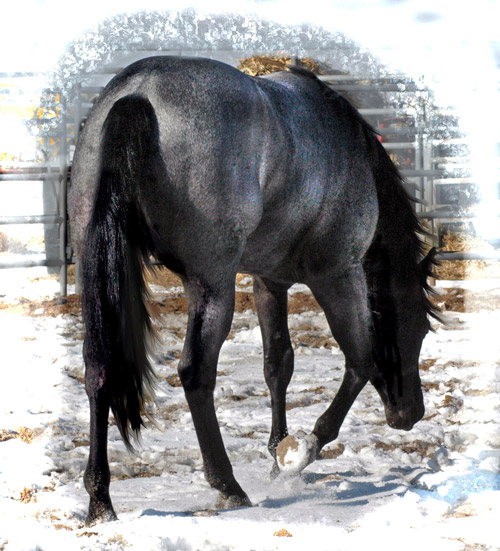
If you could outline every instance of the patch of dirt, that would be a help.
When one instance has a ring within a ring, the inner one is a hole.
[[[457,541],[463,544],[465,546],[460,549],[460,551],[491,551],[492,548],[490,546],[483,544],[470,543],[466,541],[462,538],[448,538],[453,541]]]
[[[466,518],[470,517],[477,516],[477,512],[470,502],[466,502],[454,508],[449,512],[444,515],[445,518],[455,517],[456,518]]]
[[[320,453],[317,460],[336,459],[345,452],[345,446],[341,443],[334,446],[324,449]]]
[[[137,478],[149,478],[162,476],[163,468],[158,468],[153,464],[149,464],[137,463],[129,466],[132,471],[127,473],[122,473],[118,475],[111,475],[111,481],[122,480],[127,480]]]
[[[462,408],[464,403],[462,399],[461,398],[452,396],[447,394],[445,396],[441,405],[436,407],[448,408],[452,408],[452,409],[457,411]]]
[[[67,314],[79,315],[81,311],[81,299],[79,295],[70,295],[65,297],[31,301],[21,297],[17,302],[13,303],[0,302],[0,310],[37,317],[47,316],[52,317]],[[445,293],[430,298],[443,311],[448,311],[461,313],[500,309],[500,296],[463,289],[455,288],[448,288]],[[157,318],[162,314],[187,314],[187,299],[183,296],[174,296],[159,300],[153,299],[148,303],[148,308],[152,317]],[[306,293],[298,292],[289,297],[288,306],[288,314],[296,314],[311,311],[322,311],[312,295]],[[324,335],[305,334],[298,337],[298,344],[316,348],[323,347],[329,349],[337,345],[332,338]],[[244,291],[235,291],[235,311],[241,313],[250,310],[255,312],[253,293]],[[426,365],[421,366],[424,370]]]
[[[13,431],[9,431],[4,429],[0,429],[0,442],[6,441],[12,439],[21,439],[24,443],[31,444],[34,439],[40,435],[43,431],[40,429],[34,429],[34,430],[24,427],[20,427]]]
[[[291,533],[287,530],[284,528],[281,529],[274,532],[273,536],[280,537],[293,537]]]
[[[250,431],[246,433],[242,433],[240,436],[243,438],[255,439],[259,439],[259,435],[257,435],[255,431]]]
[[[89,447],[90,445],[90,441],[88,440],[74,440],[72,441],[75,446],[75,448],[82,447]]]
[[[437,359],[428,358],[420,360],[419,369],[423,371],[427,371],[434,366],[437,360]]]
[[[187,403],[180,403],[178,404],[173,404],[169,405],[159,408],[158,412],[155,416],[157,415],[165,420],[172,421],[176,421],[182,413],[190,412]]]
[[[375,442],[375,449],[380,449],[384,451],[392,451],[397,449],[401,449],[403,451],[408,454],[414,453],[418,453],[422,456],[431,458],[433,457],[437,447],[435,444],[420,440],[416,440],[412,442],[403,443],[395,444],[397,443]]]
[[[423,388],[424,392],[428,392],[431,390],[439,390],[439,383],[433,382],[422,382],[422,390]]]
[[[310,294],[305,293],[301,292],[297,292],[289,296],[288,303],[288,313],[291,314],[302,313],[306,311],[320,311],[321,309],[314,297]]]
[[[431,301],[443,311],[450,311],[462,313],[467,312],[477,312],[481,310],[495,310],[500,309],[500,296],[485,292],[479,292],[466,289],[456,288],[448,288],[445,292],[435,296],[430,297]]]
[[[50,522],[55,530],[65,530],[70,531],[84,529],[84,523],[79,519],[66,513],[56,510],[51,510],[47,510],[35,513],[35,518],[39,521]]]
[[[76,536],[79,537],[91,537],[99,535],[98,532],[84,531],[83,532],[77,533]]]
[[[178,287],[182,286],[182,281],[180,277],[166,268],[158,266],[151,270],[146,271],[145,276],[147,282],[156,285],[163,287],[168,290],[174,287]],[[246,274],[242,274],[238,273],[236,277],[236,285],[242,285],[242,281],[250,277]],[[245,282],[243,286],[252,285],[252,281],[248,282]]]
[[[324,394],[327,389],[327,388],[323,386],[320,386],[313,389],[310,389],[308,388],[301,391],[299,392],[302,393],[310,393],[318,395],[320,394]]]
[[[169,297],[160,301],[156,300],[152,300],[149,304],[148,308],[152,317],[158,317],[162,314],[187,314],[187,299],[183,296],[179,296],[177,297]],[[252,293],[240,291],[235,291],[235,311],[241,313],[250,310],[255,311],[255,307]]]
[[[25,487],[20,493],[20,496],[19,501],[26,504],[29,503],[36,502],[37,500],[36,495],[36,491]]]
[[[289,411],[296,408],[300,408],[321,403],[322,400],[319,398],[312,398],[309,396],[305,396],[297,399],[292,397],[289,400],[286,406],[286,410]]]
[[[145,273],[145,278],[147,282],[156,285],[161,286],[167,289],[174,287],[182,286],[182,282],[179,276],[178,276],[166,268],[164,267],[155,267],[151,270],[147,270]]]
[[[332,349],[332,347],[338,348],[338,344],[334,340],[333,338],[326,335],[304,333],[296,336],[294,340],[298,346],[304,346],[312,348],[319,348]]]
[[[79,295],[70,295],[66,297],[40,300],[29,300],[25,298],[21,298],[15,303],[6,303],[0,300],[0,310],[8,311],[14,313],[19,313],[33,317],[55,317],[59,315],[68,314],[78,315],[81,310],[81,299]]]
[[[179,375],[176,373],[174,373],[166,377],[166,379],[169,385],[173,387],[181,387],[182,385]]]
[[[187,301],[185,297],[180,296],[178,297],[169,297],[160,301],[154,300],[151,303],[150,308],[152,315],[167,314],[187,313]],[[319,311],[320,307],[312,296],[305,293],[296,293],[289,297],[288,306],[288,314],[294,314],[312,310]],[[235,291],[235,312],[242,313],[249,310],[256,312],[255,305],[253,297],[253,293],[244,291]]]

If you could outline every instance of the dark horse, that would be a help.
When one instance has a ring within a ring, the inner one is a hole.
[[[108,415],[110,407],[124,441],[131,448],[130,436],[141,429],[147,399],[153,398],[155,378],[148,358],[152,327],[145,303],[146,293],[143,271],[153,257],[181,276],[188,302],[188,326],[178,371],[192,415],[209,484],[219,491],[218,508],[250,505],[250,501],[234,477],[215,414],[213,395],[219,351],[232,323],[237,271],[254,275],[254,296],[263,337],[265,378],[272,397],[272,425],[268,449],[276,459],[278,446],[287,436],[285,393],[293,372],[293,352],[287,325],[287,289],[297,281],[308,285],[326,314],[331,330],[347,359],[344,377],[336,397],[301,444],[304,451],[299,470],[315,459],[322,447],[336,438],[341,424],[360,391],[369,380],[380,394],[390,427],[408,430],[423,416],[424,410],[418,367],[419,352],[433,311],[427,296],[426,277],[433,259],[422,260],[421,229],[398,173],[375,134],[350,103],[305,70],[294,68],[262,78],[249,77],[229,66],[209,59],[154,57],[134,63],[113,79],[96,102],[82,131],[74,158],[70,200],[73,242],[82,262],[83,288],[85,382],[90,404],[90,455],[84,478],[90,500],[88,523],[116,518],[109,495],[110,473],[107,458]]]

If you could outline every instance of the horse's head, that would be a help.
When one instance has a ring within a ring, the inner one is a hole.
[[[378,305],[380,311],[373,311],[375,371],[371,381],[378,392],[384,404],[387,422],[392,428],[410,430],[423,416],[425,412],[419,372],[419,358],[422,342],[430,327],[429,316],[438,317],[427,296],[428,289],[426,279],[433,263],[434,249],[418,266],[416,271],[409,275],[404,282],[396,285],[392,279],[390,296],[386,295]]]

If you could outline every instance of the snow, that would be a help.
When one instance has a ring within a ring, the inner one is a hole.
[[[216,396],[217,412],[226,446],[237,477],[253,503],[254,507],[213,512],[216,496],[204,480],[197,442],[181,387],[170,385],[167,378],[175,374],[176,354],[181,348],[185,314],[166,314],[160,329],[162,343],[155,366],[161,382],[154,417],[158,425],[143,430],[142,445],[135,456],[127,453],[114,425],[110,426],[109,455],[112,474],[111,494],[119,521],[92,527],[84,527],[88,499],[81,480],[88,452],[88,407],[82,379],[82,325],[80,315],[44,316],[41,309],[31,317],[16,309],[0,309],[3,366],[0,396],[0,430],[15,431],[25,426],[36,434],[31,444],[14,437],[0,443],[0,550],[107,550],[130,549],[153,550],[301,550],[309,548],[313,538],[316,549],[423,549],[498,549],[498,536],[493,528],[500,512],[500,382],[500,344],[495,336],[500,323],[500,309],[448,314],[454,324],[436,326],[425,340],[421,356],[426,415],[410,432],[395,431],[386,425],[382,405],[374,389],[365,387],[342,426],[338,440],[327,447],[326,457],[309,465],[300,476],[283,475],[270,479],[271,459],[266,449],[270,425],[270,399],[262,375],[262,348],[256,316],[251,310],[234,316],[233,338],[225,342],[221,355]],[[333,396],[342,376],[343,357],[339,350],[296,346],[296,369],[288,394],[290,431],[308,433]],[[35,300],[56,295],[59,283],[40,269],[2,271],[2,303],[18,304],[21,297]],[[324,318],[317,312],[291,315],[292,336],[300,331],[325,331]],[[485,291],[498,301],[500,281],[491,279]],[[30,489],[34,498],[27,503],[20,501],[20,493]],[[165,296],[179,291],[170,289]]]

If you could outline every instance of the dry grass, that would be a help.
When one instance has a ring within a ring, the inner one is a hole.
[[[335,459],[342,455],[345,451],[345,447],[343,443],[338,443],[321,451],[318,457],[318,460]]]
[[[181,313],[187,314],[187,302],[186,298],[182,296],[176,297],[169,297],[159,301],[154,299],[151,303],[150,308],[152,315],[157,316],[160,314]],[[313,310],[318,312],[320,308],[313,296],[305,293],[298,292],[289,297],[288,308],[288,314],[294,314]],[[235,312],[242,313],[248,310],[255,311],[255,305],[253,297],[253,293],[244,291],[235,291]]]
[[[419,366],[420,370],[425,371],[427,371],[434,366],[437,360],[438,359],[432,359],[426,358],[428,359],[422,359]]]
[[[163,287],[167,289],[174,287],[182,286],[182,282],[180,278],[175,274],[166,268],[162,267],[155,267],[152,271],[147,270],[145,273],[147,282],[156,285]]]
[[[458,280],[491,277],[500,277],[500,262],[496,261],[468,260],[463,261],[443,261],[435,270],[438,279],[449,280]],[[439,250],[453,252],[473,252],[487,254],[495,250],[493,246],[477,237],[471,235],[465,232],[449,232],[443,236],[444,246]]]
[[[273,536],[280,537],[293,537],[291,533],[288,530],[284,528],[281,529],[274,532]]]
[[[23,298],[19,299],[16,303],[6,303],[0,300],[0,310],[8,311],[14,313],[19,313],[35,317],[54,317],[65,314],[78,314],[81,309],[81,301],[79,295],[72,295],[62,298],[58,298],[38,300],[33,301]]]
[[[35,490],[31,489],[25,487],[20,493],[20,496],[19,501],[26,504],[29,503],[33,503],[37,501],[36,494]]]
[[[460,551],[491,551],[492,548],[490,546],[483,544],[479,544],[466,542],[463,538],[450,538],[451,540],[460,542],[465,546],[460,549]]]
[[[239,60],[238,69],[246,74],[253,76],[260,76],[276,72],[285,70],[287,66],[292,65],[292,59],[289,53],[283,53],[275,55],[257,55]],[[323,74],[325,66],[311,57],[308,57],[297,60],[297,64],[317,74]]]
[[[375,442],[375,449],[380,449],[384,451],[391,451],[399,449],[408,454],[417,453],[424,457],[432,458],[434,456],[437,446],[435,444],[425,441],[420,440],[416,440],[412,442],[399,443]]]
[[[500,296],[493,296],[486,292],[479,292],[466,289],[454,288],[448,288],[446,291],[430,298],[432,302],[439,306],[442,311],[450,311],[463,313],[466,312],[477,312],[481,310],[496,310],[500,308]]]
[[[40,429],[34,429],[34,430],[24,427],[20,427],[13,431],[9,431],[4,429],[0,429],[0,443],[12,439],[19,439],[27,444],[31,444],[35,438],[39,436],[43,431]]]

